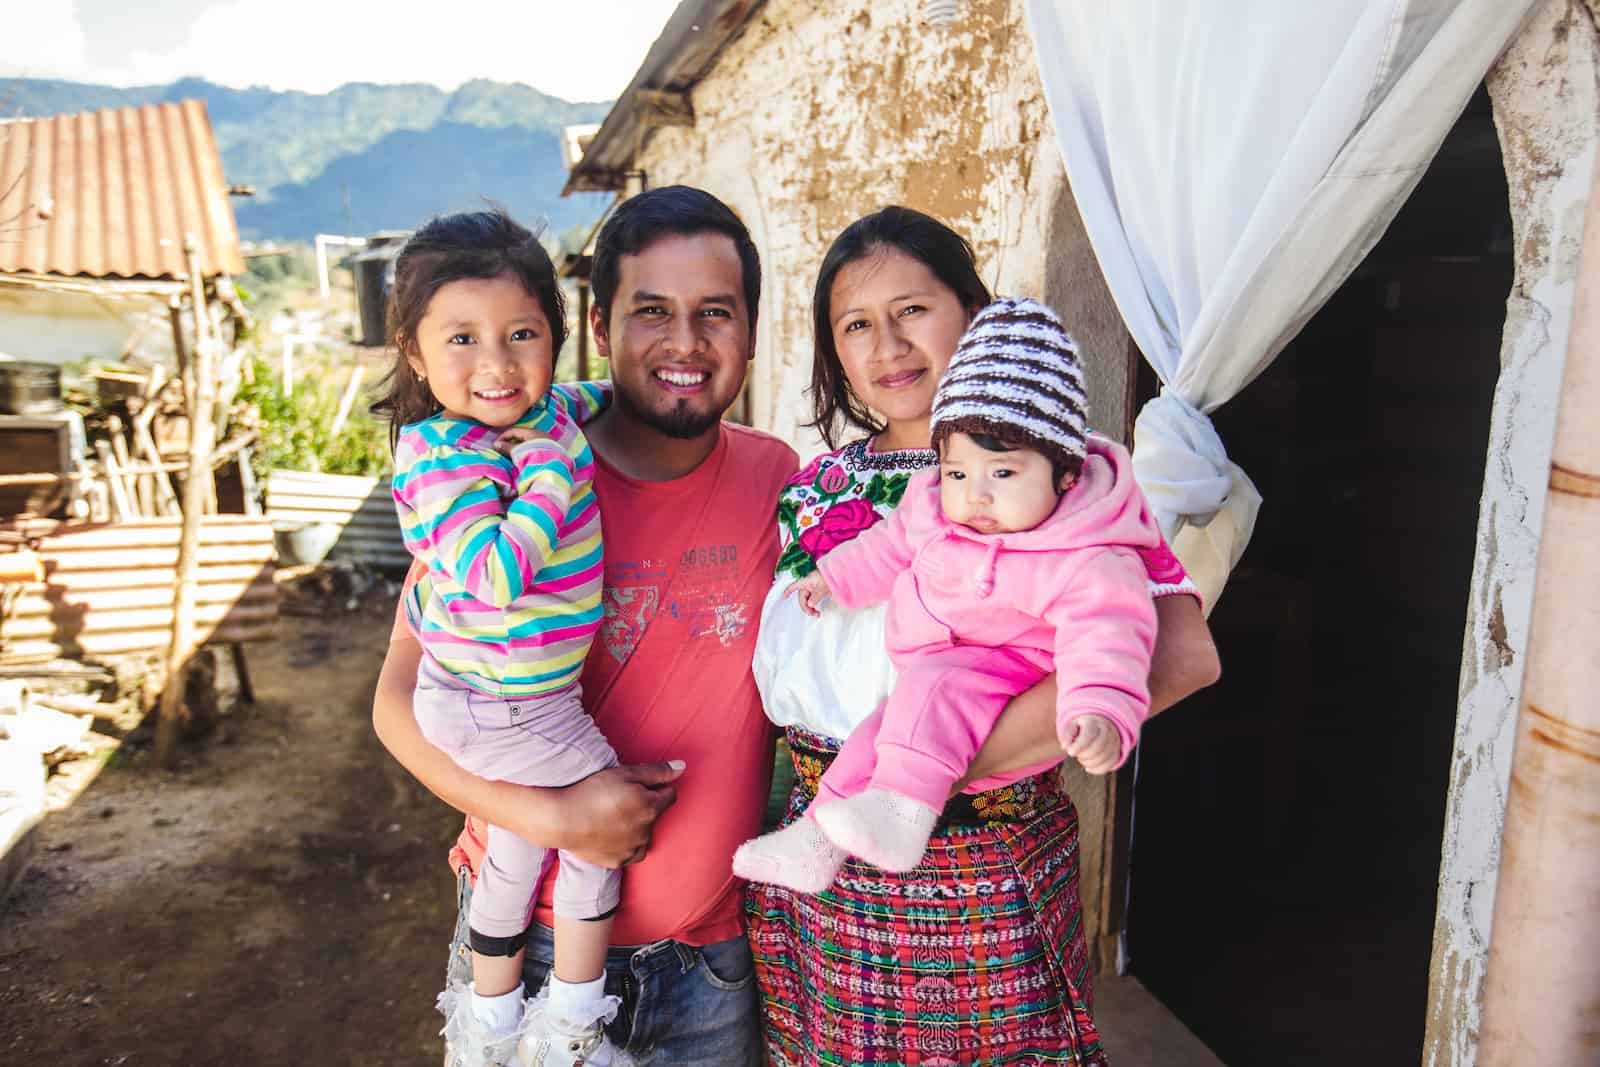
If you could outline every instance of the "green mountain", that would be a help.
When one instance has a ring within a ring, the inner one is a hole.
[[[166,85],[118,88],[44,79],[0,80],[0,101],[7,116],[39,116],[193,98],[205,99],[229,183],[255,186],[256,196],[233,201],[242,236],[250,239],[309,239],[317,232],[367,233],[384,229],[411,229],[433,214],[499,203],[528,225],[544,223],[553,235],[597,218],[609,198],[603,194],[558,195],[564,181],[559,136],[564,125],[601,121],[609,103],[571,103],[522,85],[475,80],[450,93],[425,84],[347,84],[324,95],[257,88],[235,89],[189,78]]]

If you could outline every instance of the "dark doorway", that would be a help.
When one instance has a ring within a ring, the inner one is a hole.
[[[1270,370],[1214,418],[1230,452],[1257,482],[1265,499],[1253,540],[1211,619],[1224,665],[1222,683],[1148,725],[1141,748],[1132,859],[1130,947],[1133,972],[1231,1067],[1417,1063],[1422,1049],[1434,908],[1465,616],[1492,401],[1512,270],[1511,229],[1504,172],[1487,95],[1480,90],[1383,241]]]

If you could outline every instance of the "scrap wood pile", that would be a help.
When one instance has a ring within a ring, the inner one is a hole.
[[[108,656],[164,650],[156,741],[157,761],[171,765],[177,737],[194,725],[184,685],[202,643],[229,643],[248,700],[241,641],[263,638],[277,611],[271,526],[256,506],[247,450],[257,433],[248,413],[231,410],[246,363],[238,334],[247,317],[227,277],[201,277],[191,237],[184,242],[189,272],[182,295],[168,302],[176,363],[172,372],[154,363],[101,370],[68,410],[56,374],[10,375],[11,387],[0,391],[0,439],[0,463],[0,490],[26,493],[0,507],[0,531],[10,535],[12,556],[35,557],[38,573],[5,581],[5,603],[0,604],[0,664],[53,657],[102,661]],[[222,501],[220,470],[235,469],[234,501]]]
[[[83,386],[5,406],[13,409],[0,414],[0,520],[23,518],[67,518],[96,522],[125,522],[139,519],[182,516],[181,490],[190,465],[192,427],[184,380],[158,363],[99,367]],[[233,400],[242,376],[249,369],[238,349],[224,360],[210,419],[209,464],[214,478],[201,488],[203,513],[256,511],[255,480],[249,453],[259,434],[259,414],[253,405]]]

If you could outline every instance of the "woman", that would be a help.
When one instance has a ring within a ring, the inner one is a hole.
[[[769,1053],[778,1065],[1105,1063],[1105,1055],[1089,1011],[1089,972],[1078,892],[1077,815],[1054,770],[1001,789],[951,798],[920,867],[900,876],[851,860],[829,890],[816,896],[753,883],[747,896],[747,926],[764,1000]],[[785,489],[777,506],[783,550],[775,584],[764,606],[754,669],[771,719],[786,730],[797,778],[787,818],[802,812],[842,738],[877,706],[893,684],[880,607],[807,619],[785,588],[814,569],[816,557],[867,528],[896,506],[912,474],[934,463],[928,429],[934,390],[971,317],[990,300],[965,241],[938,221],[907,208],[889,207],[848,226],[824,257],[814,293],[813,423],[832,449],[839,421],[864,435],[810,463]],[[1216,679],[1216,655],[1182,566],[1165,549],[1146,561],[1162,624],[1151,681],[1153,711]],[[1054,682],[1049,680],[1012,702],[966,780],[1063,758],[1054,723]]]

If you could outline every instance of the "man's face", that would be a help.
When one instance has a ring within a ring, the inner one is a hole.
[[[740,259],[733,241],[722,234],[665,235],[634,255],[620,257],[618,283],[607,322],[595,308],[593,325],[598,352],[609,359],[618,404],[635,418],[670,437],[694,439],[713,427],[740,393],[754,348],[749,313],[745,303]]]

